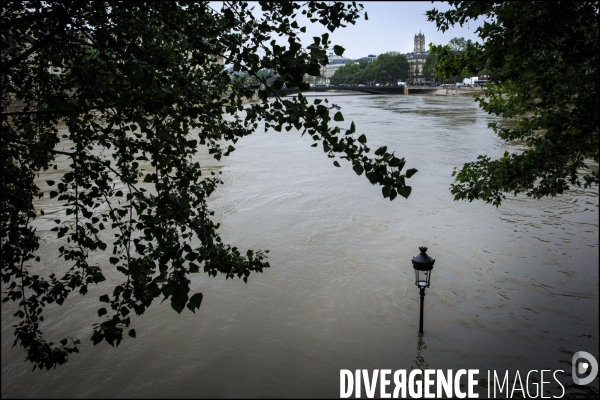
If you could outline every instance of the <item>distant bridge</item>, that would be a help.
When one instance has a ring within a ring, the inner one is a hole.
[[[365,94],[405,94],[404,86],[377,87],[371,86],[361,86],[339,85],[337,86],[327,86],[329,87],[322,86],[316,87],[312,87],[308,90],[302,91],[303,93],[312,92],[361,92]],[[300,91],[296,88],[294,89],[280,89],[288,95],[295,94]]]
[[[362,92],[368,94],[405,94],[405,86],[359,86],[341,85],[336,86],[320,87],[315,87],[311,88],[311,91],[318,92],[324,91],[325,92],[345,92],[349,91],[356,92]]]
[[[378,95],[401,94],[440,94],[441,89],[446,95],[446,90],[439,87],[413,86],[361,86],[340,85],[336,86],[329,86],[311,87],[310,90],[302,91],[303,93],[316,92],[361,92],[365,94]],[[298,93],[299,89],[280,89],[286,93],[286,95],[290,95]]]

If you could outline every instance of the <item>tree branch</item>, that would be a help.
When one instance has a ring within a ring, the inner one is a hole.
[[[53,29],[42,39],[32,46],[27,50],[12,60],[5,64],[3,62],[2,69],[7,72],[20,62],[27,58],[32,54],[47,44],[60,32],[64,30],[68,23],[70,15],[62,15],[62,18],[59,18],[59,24]]]

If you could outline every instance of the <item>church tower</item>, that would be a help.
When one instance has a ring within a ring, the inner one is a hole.
[[[422,83],[426,82],[423,76],[423,69],[428,52],[426,48],[425,41],[425,36],[421,31],[414,36],[414,52],[406,54],[406,56],[409,63],[409,75],[407,79],[408,82]]]
[[[425,52],[425,36],[420,31],[418,35],[417,33],[414,38],[414,52],[417,53],[421,53]]]

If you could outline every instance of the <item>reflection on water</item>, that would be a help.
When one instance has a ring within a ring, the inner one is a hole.
[[[427,348],[427,347],[424,340],[424,334],[418,334],[417,343],[417,353],[414,361],[417,369],[424,370],[429,368],[429,364],[425,361],[424,354],[424,350],[428,349]]]
[[[94,347],[88,342],[101,288],[49,311],[45,331],[59,338],[66,326],[83,338],[82,353],[55,371],[31,373],[21,350],[12,347],[10,306],[2,305],[2,396],[46,397],[338,397],[340,369],[408,369],[414,368],[504,370],[564,369],[564,384],[570,380],[570,370],[563,362],[579,349],[598,356],[598,189],[578,189],[564,196],[536,201],[523,196],[509,198],[499,209],[483,203],[453,202],[449,189],[453,168],[482,154],[499,157],[508,147],[485,127],[493,120],[468,98],[413,96],[340,96],[335,99],[345,117],[342,128],[355,121],[358,135],[366,133],[372,149],[385,145],[420,171],[409,180],[414,189],[409,199],[383,200],[380,188],[357,176],[343,159],[337,169],[319,147],[311,149],[312,139],[293,133],[261,132],[238,141],[235,152],[218,163],[200,154],[201,164],[222,170],[223,185],[210,199],[224,241],[240,248],[269,249],[270,270],[250,277],[248,284],[200,275],[191,277],[193,290],[205,294],[201,310],[196,313],[175,314],[167,303],[153,306],[143,317],[134,320],[138,338],[124,341],[116,351],[104,344]],[[425,337],[418,338],[419,297],[413,282],[412,257],[423,244],[436,262],[424,312]],[[42,222],[37,230],[47,239],[40,250],[48,270],[65,268],[57,258],[53,237]],[[106,271],[107,284],[119,275],[113,271]]]

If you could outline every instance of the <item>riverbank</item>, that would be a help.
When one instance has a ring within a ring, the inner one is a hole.
[[[447,87],[413,87],[407,86],[409,87],[405,87],[405,94],[419,94],[439,96],[467,96],[471,97],[474,94],[483,93],[483,88]]]

